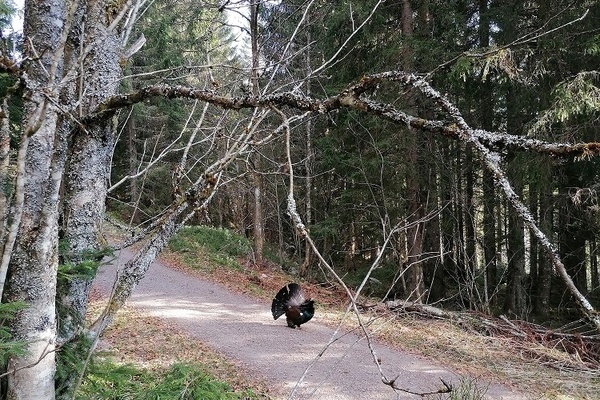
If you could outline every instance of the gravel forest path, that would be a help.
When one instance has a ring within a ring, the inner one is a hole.
[[[365,340],[354,333],[340,332],[334,337],[334,329],[319,322],[319,313],[300,329],[289,329],[283,320],[274,321],[270,312],[270,305],[231,291],[216,284],[168,267],[157,261],[153,264],[128,301],[128,305],[150,316],[157,317],[181,328],[191,339],[203,342],[268,382],[275,398],[289,398],[295,387],[294,399],[344,400],[349,399],[416,399],[421,397],[400,391],[395,391],[383,383]],[[374,341],[374,347],[386,377],[395,380],[396,386],[415,392],[433,392],[443,387],[441,380],[456,384],[461,378],[451,370],[419,356],[394,350]],[[94,283],[95,290],[103,296],[109,295],[118,265],[123,265],[133,254],[125,249],[112,264],[101,267]],[[478,387],[487,387],[486,399],[522,400],[528,397],[507,386],[491,383],[483,378],[478,378]],[[302,381],[298,384],[308,365],[312,365]],[[325,345],[332,342],[324,353]],[[426,398],[437,399],[437,395]]]

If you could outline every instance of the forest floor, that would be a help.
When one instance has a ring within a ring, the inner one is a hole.
[[[289,398],[292,392],[297,399],[412,399],[420,397],[408,392],[429,393],[444,388],[444,381],[458,390],[469,390],[471,399],[475,391],[489,399],[597,399],[600,388],[598,372],[575,368],[560,356],[509,337],[489,337],[465,329],[452,321],[426,319],[418,315],[371,311],[363,316],[373,336],[372,347],[381,365],[381,371],[377,368],[366,340],[359,334],[355,323],[350,318],[336,334],[336,328],[343,315],[345,295],[334,288],[305,285],[306,291],[317,301],[317,312],[312,321],[295,330],[287,328],[284,320],[273,321],[270,311],[270,299],[289,278],[273,267],[248,265],[240,269],[215,268],[208,270],[189,269],[181,254],[164,252],[160,259],[154,263],[113,325],[104,336],[101,347],[123,361],[136,363],[149,368],[160,368],[179,361],[198,361],[208,366],[213,374],[238,389],[251,387],[266,398]],[[117,268],[133,254],[123,250],[113,263],[100,269],[93,291],[96,310],[109,293]],[[382,382],[381,373],[397,387],[397,392]],[[436,394],[425,398],[437,399],[446,397]]]

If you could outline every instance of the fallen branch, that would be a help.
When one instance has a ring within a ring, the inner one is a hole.
[[[566,333],[546,328],[526,321],[516,320],[510,320],[505,316],[495,317],[476,312],[464,312],[448,311],[434,306],[399,300],[383,302],[384,308],[399,316],[408,314],[417,315],[422,318],[440,319],[447,320],[474,334],[512,339],[515,349],[519,350],[530,359],[539,360],[549,366],[560,370],[587,371],[598,371],[600,367],[600,335],[589,335],[573,333]],[[381,304],[368,306],[360,306],[364,309],[376,310]]]
[[[208,90],[185,86],[172,86],[164,84],[151,85],[134,92],[113,96],[98,106],[83,122],[107,117],[118,110],[155,97],[176,98],[184,98],[204,101],[222,108],[235,110],[277,107],[287,107],[301,111],[308,111],[323,114],[344,108],[351,108],[399,124],[405,125],[428,133],[437,134],[459,140],[465,140],[463,129],[454,121],[430,120],[408,114],[391,105],[361,98],[363,94],[373,91],[383,82],[397,82],[401,84],[431,89],[418,75],[397,71],[390,71],[364,77],[337,94],[325,99],[318,99],[294,92],[285,92],[256,96],[234,97],[224,96],[213,90]],[[588,158],[600,155],[600,143],[596,142],[570,144],[566,143],[553,143],[531,138],[524,135],[513,135],[497,131],[490,131],[469,128],[469,134],[490,148],[498,149],[507,148],[521,149],[538,153],[562,157]]]

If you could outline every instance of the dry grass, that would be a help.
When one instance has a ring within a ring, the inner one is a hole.
[[[589,370],[574,357],[565,352],[508,337],[483,335],[456,321],[426,318],[411,313],[397,314],[381,307],[375,307],[361,316],[376,339],[394,348],[422,355],[443,364],[465,376],[485,377],[499,383],[511,385],[525,393],[531,393],[533,399],[564,400],[592,400],[600,398],[600,371]],[[268,398],[268,385],[205,345],[189,338],[174,327],[154,318],[148,318],[125,308],[103,338],[109,344],[111,353],[123,361],[135,363],[153,368],[163,368],[177,361],[193,361],[203,363],[211,374],[237,388],[250,388]],[[200,249],[194,249],[193,254],[182,255],[164,250],[159,259],[167,265],[216,282],[230,289],[269,303],[274,293],[291,280],[276,264],[258,266],[242,261],[240,270],[211,265],[209,256]],[[315,299],[319,320],[334,326],[341,322],[347,305],[347,295],[333,284],[327,287],[302,283],[309,296]],[[346,328],[357,329],[356,317],[351,315],[342,322]]]
[[[441,363],[466,376],[485,377],[499,383],[513,386],[537,399],[574,400],[591,400],[600,398],[600,372],[587,369],[572,356],[557,349],[552,349],[533,343],[523,342],[515,338],[483,335],[456,321],[425,318],[410,313],[398,314],[376,307],[372,311],[362,314],[361,318],[368,323],[369,330],[376,339],[394,348],[422,355]],[[264,301],[270,301],[272,295],[291,279],[280,271],[277,266],[258,266],[247,264],[240,270],[190,268],[179,254],[163,252],[161,259],[164,263],[219,283],[233,290],[247,294]],[[327,288],[304,283],[304,288],[316,301],[320,321],[336,326],[342,320],[346,306],[346,295],[342,290],[333,286]],[[345,328],[357,329],[356,317],[352,315],[344,321]]]
[[[538,394],[545,399],[597,399],[600,388],[599,376],[574,370],[558,369],[529,356],[525,350],[530,345],[532,350],[539,351],[541,346],[533,344],[524,344],[512,338],[483,336],[466,330],[450,321],[434,321],[412,316],[397,318],[382,329],[378,337],[385,342],[396,347],[418,352],[451,367],[462,375],[479,376],[483,374],[499,383],[509,384],[527,393]],[[564,354],[556,356],[564,357]]]
[[[116,319],[107,330],[98,346],[98,355],[102,357],[108,356],[117,363],[132,364],[142,368],[157,371],[165,371],[174,364],[181,362],[198,364],[206,374],[228,384],[236,391],[242,391],[250,389],[261,397],[266,399],[271,398],[269,387],[262,379],[196,339],[192,340],[180,329],[157,318],[147,316],[133,309],[125,307],[117,315]],[[101,305],[101,301],[97,300],[90,304],[90,321],[93,315],[98,315]]]

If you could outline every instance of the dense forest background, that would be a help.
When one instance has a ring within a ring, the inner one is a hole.
[[[158,82],[171,81],[216,88],[218,92],[241,97],[254,90],[299,90],[308,95],[329,96],[366,74],[393,69],[419,72],[453,101],[471,126],[552,142],[588,142],[598,139],[598,66],[600,46],[597,2],[454,1],[338,2],[302,2],[257,3],[256,31],[250,32],[250,22],[242,19],[243,26],[215,29],[215,24],[233,21],[217,9],[184,2],[153,4],[140,28],[148,42],[131,62],[129,89]],[[387,298],[405,298],[454,308],[479,310],[546,322],[568,316],[573,306],[572,299],[536,240],[516,215],[471,147],[453,138],[437,137],[350,110],[344,110],[315,117],[293,127],[292,152],[298,206],[318,247],[350,285],[357,285],[376,257],[390,224],[401,219],[406,227],[394,234],[392,247],[370,281],[371,294]],[[559,245],[560,254],[577,287],[597,305],[600,284],[597,243],[598,223],[598,159],[557,158],[504,145],[496,148],[513,186],[548,236]],[[286,268],[319,282],[330,279],[287,217],[285,203],[289,185],[283,140],[272,139],[232,166],[221,179],[232,183],[222,187],[209,208],[197,214],[195,222],[223,227],[252,236],[261,235]],[[195,162],[208,164],[219,155],[220,142],[214,139],[214,129],[226,135],[247,122],[242,115],[223,113],[219,108],[159,99],[137,105],[120,117],[122,139],[118,142],[113,161],[113,176],[132,175],[155,159],[175,139],[196,141]],[[110,193],[109,209],[135,226],[142,227],[170,203],[183,176],[177,174],[181,153],[173,150],[150,170]],[[427,119],[443,118],[433,106],[410,90],[400,93],[382,84],[372,96]],[[234,48],[236,36],[248,42],[253,34],[259,59],[252,70],[252,48]],[[248,19],[247,5],[228,2],[228,7]],[[183,72],[208,63],[216,66],[208,73]],[[255,230],[255,213],[262,215],[262,230]]]
[[[310,281],[343,286],[354,301],[356,291],[383,299],[399,299],[459,310],[473,310],[572,329],[600,329],[600,268],[598,264],[599,113],[600,1],[462,1],[410,0],[321,1],[175,0],[54,1],[24,4],[24,32],[12,32],[9,24],[18,11],[14,2],[0,1],[2,36],[0,64],[1,121],[0,132],[0,245],[0,285],[3,304],[26,304],[7,325],[13,338],[27,341],[28,354],[7,355],[8,393],[31,391],[29,399],[54,397],[55,347],[79,342],[82,336],[96,338],[104,331],[168,240],[185,224],[202,224],[233,230],[253,240],[252,263],[277,266]],[[106,219],[130,230],[131,236],[120,248],[139,242],[138,253],[122,267],[105,312],[89,327],[83,327],[91,282],[102,257],[111,251],[102,228]],[[67,373],[65,394],[72,384]]]

